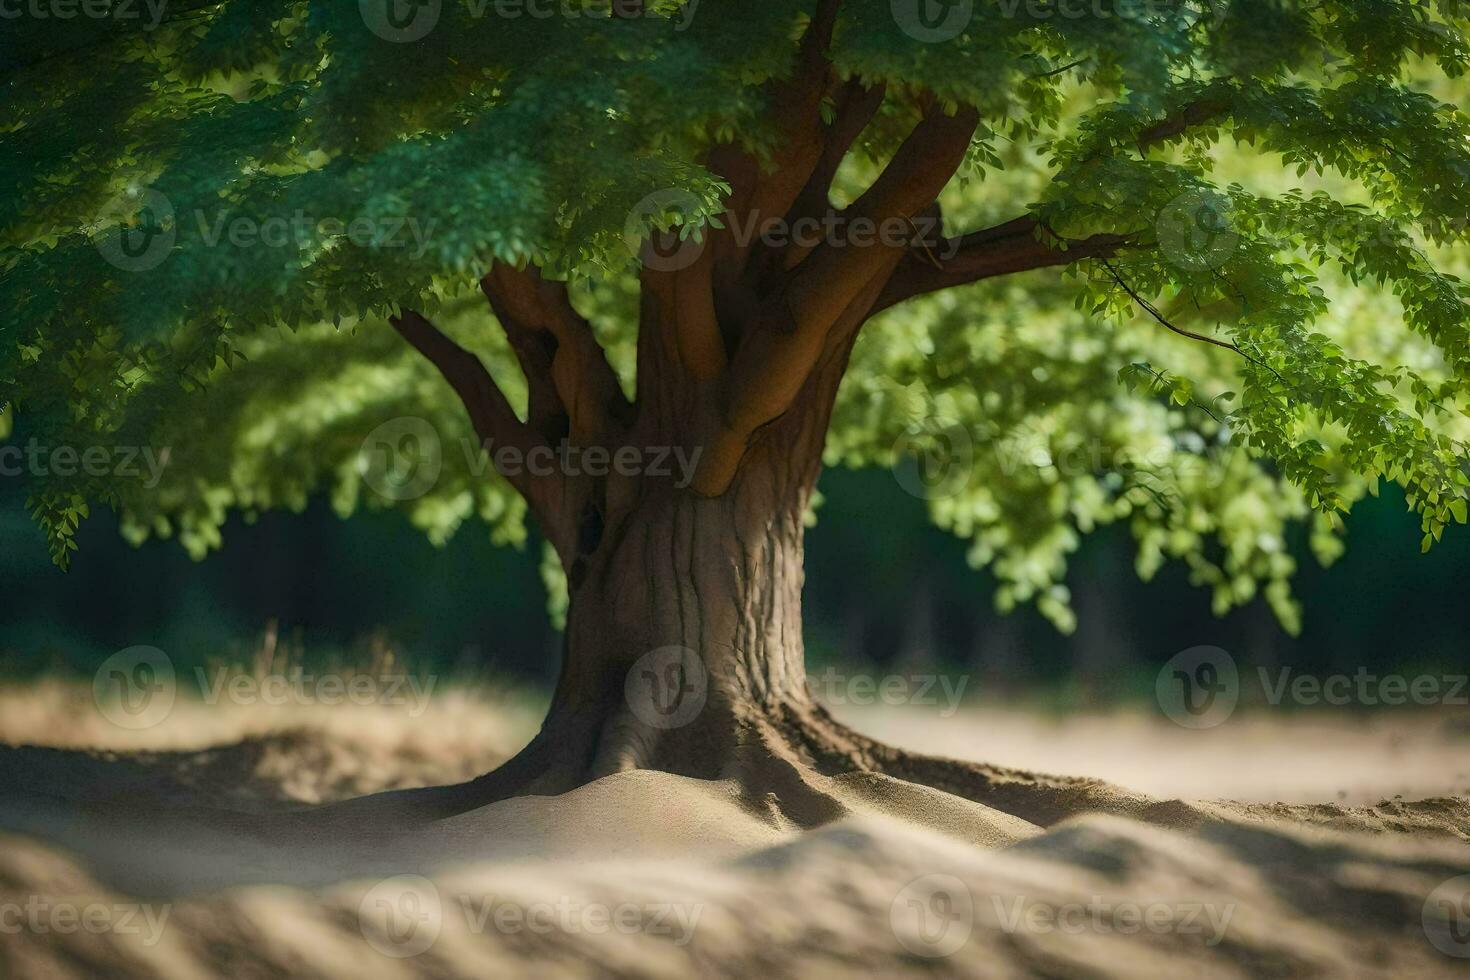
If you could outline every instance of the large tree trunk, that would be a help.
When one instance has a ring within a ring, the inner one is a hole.
[[[700,779],[731,780],[751,808],[791,826],[813,826],[841,817],[852,801],[853,783],[837,778],[861,773],[890,785],[894,779],[923,784],[1046,823],[1108,799],[1112,789],[1081,780],[1038,778],[992,767],[915,755],[872,741],[839,723],[815,700],[807,684],[802,637],[803,521],[817,470],[815,459],[791,452],[793,444],[774,438],[749,458],[731,489],[715,499],[667,486],[649,490],[602,528],[587,528],[586,555],[572,564],[564,665],[546,721],[537,737],[507,765],[469,784],[436,794],[436,811],[453,812],[518,795],[556,795],[624,770],[654,769]],[[877,791],[870,782],[858,795]]]
[[[808,692],[802,638],[803,524],[817,470],[814,447],[798,452],[799,440],[775,431],[750,458],[726,493],[710,498],[665,482],[640,481],[633,496],[605,516],[590,511],[584,519],[576,558],[568,563],[570,598],[562,670],[542,732],[514,761],[477,783],[476,802],[507,795],[561,793],[596,778],[628,769],[656,769],[697,778],[738,780],[757,796],[775,792],[803,822],[829,819],[832,808],[803,782],[799,771],[814,764],[808,742],[822,731],[839,732]]]
[[[643,500],[609,536],[575,583],[568,617],[566,656],[549,723],[574,729],[592,725],[596,750],[585,762],[596,773],[651,766],[708,778],[729,762],[750,726],[787,710],[807,708],[801,622],[803,493],[794,493],[778,474],[748,476],[723,497],[708,499],[674,489]]]
[[[749,432],[729,427],[718,384],[695,377],[678,364],[668,340],[682,329],[673,297],[655,287],[644,292],[637,413],[608,442],[584,400],[562,421],[584,444],[652,450],[675,446],[705,450],[704,464],[692,484],[638,473],[520,487],[564,564],[570,595],[562,672],[545,723],[531,743],[504,766],[468,784],[364,799],[362,807],[414,817],[448,815],[516,796],[560,794],[629,769],[655,769],[693,778],[730,781],[751,809],[786,825],[811,826],[839,818],[858,794],[918,792],[915,782],[1046,823],[1083,809],[1137,809],[1147,802],[1089,781],[1040,777],[977,764],[920,756],[875,742],[837,722],[813,697],[806,682],[802,635],[803,525],[820,469],[823,442],[854,334],[827,346],[782,412]],[[468,357],[416,316],[398,326],[455,377],[469,370]],[[461,378],[470,414],[509,412],[481,376],[479,389]],[[587,360],[571,360],[564,371],[571,376],[592,373]],[[351,802],[340,809],[351,818],[360,808]]]

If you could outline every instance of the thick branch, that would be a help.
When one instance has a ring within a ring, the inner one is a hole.
[[[829,330],[848,312],[853,302],[873,287],[876,278],[888,275],[903,255],[904,246],[889,244],[880,233],[871,241],[828,241],[795,271],[770,314],[742,339],[732,361],[716,428],[706,440],[706,452],[694,482],[695,491],[709,495],[724,493],[754,432],[787,411],[826,349]],[[906,221],[931,204],[962,162],[979,117],[973,109],[964,108],[952,116],[932,112],[917,125],[872,187],[847,211],[846,218],[880,229],[895,220]]]
[[[713,251],[704,249],[694,263],[687,268],[672,272],[645,269],[642,278],[644,288],[652,290],[674,323],[673,335],[678,366],[690,377],[698,381],[713,381],[724,375],[728,358],[715,306],[712,277],[714,262]]]
[[[713,420],[722,415],[731,357],[742,335],[760,319],[763,296],[745,274],[763,225],[784,218],[822,159],[826,128],[822,123],[822,103],[835,86],[830,50],[841,0],[818,0],[810,23],[802,36],[790,75],[766,85],[766,126],[773,137],[769,159],[761,159],[735,143],[713,148],[706,165],[730,184],[724,228],[712,230],[707,247],[692,266],[672,271],[643,269],[644,304],[639,335],[640,412],[655,398],[666,408],[680,413],[675,429],[702,433],[719,426]],[[656,364],[695,384],[691,398],[667,399],[644,371]]]
[[[1037,238],[1038,221],[1027,215],[994,227],[942,242],[935,249],[910,250],[872,307],[872,315],[915,296],[1000,276],[1041,268],[1067,265],[1083,259],[1109,257],[1130,243],[1129,235],[1101,234],[1077,241],[1062,242],[1050,237]]]
[[[793,78],[772,93],[772,113],[780,142],[777,147],[774,171],[761,177],[751,200],[751,211],[756,220],[783,217],[792,206],[822,154],[821,123],[821,105],[833,81],[829,52],[840,4],[838,0],[819,0],[814,17],[802,39]]]
[[[558,441],[569,434],[569,418],[556,387],[552,369],[556,346],[552,336],[528,325],[501,310],[495,310],[497,318],[527,382],[528,398],[527,423],[538,433],[549,441]]]
[[[908,221],[932,204],[964,159],[978,121],[978,112],[965,106],[952,116],[936,112],[926,116],[914,129],[873,185],[842,215],[854,238],[858,227],[867,226],[882,231],[896,221]],[[852,300],[904,246],[889,245],[880,234],[876,243],[859,245],[856,241],[836,240],[822,243],[797,270],[785,299],[795,332],[812,331],[823,333],[845,311]]]
[[[390,318],[389,322],[402,337],[435,366],[461,399],[483,448],[492,453],[495,447],[511,447],[526,461],[534,452],[550,456],[551,448],[542,437],[519,419],[488,371],[478,357],[461,347],[416,311],[404,310],[400,316]],[[548,538],[559,551],[570,545],[572,530],[562,513],[567,491],[564,478],[555,472],[537,475],[531,471],[540,467],[518,466],[503,475],[526,500]]]
[[[873,314],[912,297],[997,276],[1114,255],[1134,241],[1128,234],[1102,234],[1068,242],[1051,235],[1038,235],[1039,221],[1027,216],[937,245],[895,246],[885,243],[856,248],[851,242],[826,242],[809,252],[789,249],[782,264],[790,274],[777,311],[743,337],[732,361],[719,421],[707,440],[706,453],[693,485],[697,492],[715,496],[728,487],[755,432],[786,411],[824,356],[846,349],[861,324]],[[861,220],[881,228],[886,220],[911,220],[933,204],[962,161],[979,116],[967,107],[952,117],[929,113],[912,133],[872,187],[840,217],[849,222]],[[881,91],[847,92],[790,214],[825,213],[831,176],[882,100]],[[1226,102],[1212,100],[1195,103],[1140,132],[1136,142],[1141,153],[1229,110]]]
[[[831,211],[830,190],[839,167],[854,143],[875,116],[884,99],[885,85],[865,86],[855,80],[844,86],[833,122],[824,130],[821,156],[789,213],[788,227],[795,227],[802,221],[822,217]],[[784,265],[788,270],[801,262],[812,249],[793,242],[783,252]]]
[[[604,444],[628,417],[629,408],[616,377],[588,322],[574,310],[564,283],[544,279],[534,267],[519,269],[497,261],[481,281],[481,287],[508,336],[533,392],[533,418],[539,414],[550,424],[551,413],[557,408],[564,414],[572,441],[582,445]],[[553,440],[561,434],[555,427],[542,433]]]
[[[872,315],[915,296],[1008,274],[1070,264],[1082,259],[1110,257],[1131,242],[1130,235],[1102,234],[1075,241],[1037,239],[1038,220],[1027,216],[955,239],[946,240],[937,248],[909,254],[873,306]],[[1139,132],[1135,142],[1140,153],[1180,136],[1191,127],[1213,121],[1228,111],[1229,102],[1211,98],[1192,103]]]
[[[782,218],[792,206],[822,155],[821,105],[833,82],[829,52],[841,0],[819,0],[813,19],[802,38],[792,76],[767,86],[770,125],[776,137],[771,165],[764,167],[756,157],[735,145],[719,145],[710,154],[707,165],[730,184],[729,211],[742,228],[755,229],[757,238],[761,223]],[[737,240],[734,223],[711,236],[717,263],[716,282],[725,287],[743,272],[754,239]]]

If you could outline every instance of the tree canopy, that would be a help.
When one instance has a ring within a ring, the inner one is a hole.
[[[1264,593],[1291,624],[1289,528],[1305,522],[1321,559],[1341,547],[1341,516],[1382,478],[1400,483],[1422,517],[1425,547],[1466,513],[1466,398],[1470,377],[1470,287],[1463,281],[1470,235],[1470,121],[1463,110],[1470,10],[1456,0],[1001,1],[990,5],[899,0],[554,2],[229,0],[168,5],[152,20],[20,21],[0,82],[0,390],[7,422],[45,446],[168,446],[168,464],[155,486],[109,473],[31,472],[33,507],[62,563],[89,504],[118,508],[132,536],[175,535],[199,555],[220,544],[223,520],[329,493],[340,510],[396,505],[439,540],[479,517],[507,544],[525,539],[524,496],[472,451],[477,429],[411,333],[421,313],[482,360],[519,417],[537,415],[513,288],[494,290],[495,268],[564,291],[578,324],[557,338],[586,347],[577,383],[610,386],[636,412],[643,394],[638,328],[645,239],[671,230],[694,251],[731,230],[740,166],[775,174],[810,142],[812,182],[842,215],[897,196],[915,234],[886,258],[827,433],[828,463],[890,466],[1001,580],[1000,604],[1030,601],[1067,627],[1066,558],[1096,525],[1126,521],[1137,539],[1140,574],[1182,559],[1223,610]],[[829,238],[812,250],[779,243],[790,323],[712,342],[719,376],[769,385],[773,363],[746,351],[804,337],[808,281],[829,289],[868,271]],[[432,452],[435,477],[414,494],[381,494],[363,440],[384,426],[409,457]],[[832,73],[804,89],[802,71],[816,48]],[[400,438],[407,419],[425,420],[437,446]],[[943,235],[922,235],[916,214],[942,221]],[[710,463],[695,488],[719,493]]]

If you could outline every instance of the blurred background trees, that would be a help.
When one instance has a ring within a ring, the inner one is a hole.
[[[1427,554],[1419,554],[1417,522],[1392,487],[1354,509],[1344,556],[1326,570],[1304,559],[1294,585],[1304,611],[1301,636],[1291,637],[1260,598],[1218,619],[1211,614],[1209,594],[1189,584],[1183,567],[1167,563],[1152,582],[1140,582],[1132,567],[1135,546],[1119,528],[1107,529],[1084,540],[1067,573],[1077,619],[1075,632],[1065,635],[1028,605],[1003,616],[993,608],[994,578],[967,565],[964,543],[929,523],[924,503],[908,494],[890,472],[831,470],[823,477],[824,502],[808,541],[807,640],[813,671],[828,665],[957,670],[970,674],[967,694],[1033,697],[1068,707],[1149,697],[1157,667],[1181,649],[1206,643],[1227,648],[1245,665],[1290,665],[1301,671],[1463,669],[1464,637],[1470,634],[1470,540],[1453,533]],[[399,514],[367,511],[342,522],[319,500],[300,514],[268,513],[251,526],[235,518],[224,531],[230,546],[197,563],[172,542],[152,541],[136,550],[122,539],[108,513],[83,525],[82,547],[69,573],[52,566],[43,534],[27,516],[16,481],[0,481],[0,665],[11,675],[58,669],[86,673],[114,650],[143,642],[162,647],[181,664],[249,656],[270,621],[311,656],[356,656],[372,643],[387,643],[416,668],[538,684],[554,680],[560,647],[538,571],[538,543],[519,551],[493,546],[487,534],[468,527],[437,549]]]

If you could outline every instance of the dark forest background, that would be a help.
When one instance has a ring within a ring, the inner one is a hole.
[[[1220,619],[1212,615],[1208,593],[1190,586],[1183,568],[1169,565],[1149,584],[1136,579],[1127,531],[1114,527],[1088,539],[1068,576],[1080,625],[1067,637],[1027,607],[1005,617],[994,612],[990,578],[966,564],[964,543],[928,524],[922,504],[882,471],[831,471],[822,480],[825,502],[808,540],[807,639],[810,663],[895,669],[931,664],[969,673],[971,695],[1041,695],[1065,705],[1147,696],[1159,666],[1178,651],[1197,645],[1223,646],[1245,665],[1286,666],[1317,672],[1443,670],[1463,663],[1470,629],[1470,535],[1454,527],[1430,554],[1420,555],[1418,525],[1394,487],[1362,503],[1348,521],[1349,551],[1332,568],[1322,570],[1297,542],[1305,628],[1296,639],[1285,633],[1261,600]],[[556,676],[559,636],[551,624],[538,569],[539,545],[499,550],[472,524],[439,550],[395,513],[370,513],[342,522],[321,501],[300,514],[269,514],[251,526],[235,519],[226,530],[224,551],[195,563],[173,542],[152,542],[136,550],[121,539],[110,514],[100,513],[82,527],[80,554],[67,574],[51,565],[42,535],[29,521],[19,481],[0,481],[0,658],[9,676],[54,671],[84,673],[115,650],[141,644],[161,647],[181,665],[248,657],[269,623],[309,657],[351,658],[384,643],[419,670],[487,676],[522,684],[546,684]]]

